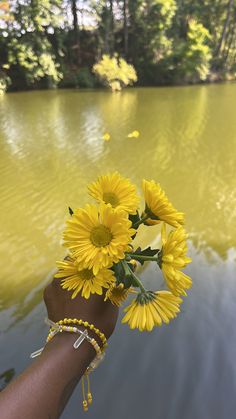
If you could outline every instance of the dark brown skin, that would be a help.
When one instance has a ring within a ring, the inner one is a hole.
[[[40,356],[18,377],[3,390],[0,394],[0,419],[54,419],[59,418],[71,395],[76,385],[84,373],[87,367],[96,354],[91,344],[86,341],[76,350],[73,348],[73,344],[78,336],[72,333],[68,333],[64,332],[57,335],[48,343]],[[86,300],[79,295],[73,300],[71,300],[71,293],[62,289],[58,279],[54,279],[46,288],[44,292],[44,299],[47,309],[49,318],[55,322],[65,318],[75,318],[83,320],[93,324],[103,332],[108,339],[113,332],[117,321],[118,313],[118,309],[108,301],[104,302],[104,296],[92,295],[90,299]],[[94,336],[100,345],[101,344],[95,334]],[[81,405],[81,416],[83,414]],[[33,350],[38,348],[28,348]]]

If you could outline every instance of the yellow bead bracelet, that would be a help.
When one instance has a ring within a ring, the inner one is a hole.
[[[48,336],[46,340],[47,343],[51,341],[54,336],[59,332],[66,332],[75,333],[83,335],[85,331],[83,331],[75,327],[70,326],[60,325],[58,329],[53,329],[53,326],[50,330]],[[85,334],[85,339],[90,343],[91,343],[96,352],[97,356],[101,356],[102,352],[101,349],[95,339],[90,337],[89,335]]]
[[[45,321],[50,327],[49,333],[46,342],[50,342],[56,334],[64,332],[79,334],[80,336],[75,342],[73,346],[76,350],[85,339],[94,346],[93,347],[96,352],[96,356],[87,368],[81,382],[82,388],[83,401],[82,403],[84,411],[88,411],[88,405],[92,403],[92,395],[90,387],[89,373],[95,369],[100,363],[103,359],[105,354],[105,348],[107,345],[107,341],[105,335],[98,329],[93,325],[85,321],[76,319],[69,319],[65,318],[64,320],[61,320],[56,323],[46,318]],[[88,335],[87,327],[98,335],[101,340],[103,345],[102,350],[96,340]],[[67,326],[67,324],[76,324],[85,326],[86,328],[84,331],[74,326]],[[44,348],[41,349],[30,355],[32,358],[40,355]],[[87,379],[87,395],[86,397],[85,384],[85,379]]]
[[[87,368],[85,373],[82,379],[82,383],[83,407],[84,411],[88,411],[88,405],[92,403],[92,396],[90,386],[89,373],[95,369],[100,363],[103,359],[105,354],[105,348],[107,345],[107,341],[105,335],[97,329],[94,325],[90,324],[86,321],[75,319],[70,319],[66,318],[63,320],[61,320],[56,323],[49,319],[45,319],[45,321],[50,327],[49,333],[47,338],[46,343],[50,342],[56,334],[63,332],[75,333],[81,335],[76,340],[73,345],[76,350],[81,344],[85,340],[91,343],[93,347],[96,352],[96,356]],[[92,331],[94,331],[101,340],[103,345],[102,350],[96,340],[88,335],[87,327]],[[44,347],[43,347],[36,351],[31,354],[31,358],[34,358],[42,354]],[[66,326],[69,324],[76,324],[85,326],[86,330],[82,330],[74,326]],[[85,390],[85,377],[87,380],[87,397]]]
[[[107,345],[107,340],[104,334],[97,328],[92,324],[90,324],[86,321],[82,321],[84,320],[73,318],[75,319],[68,318],[66,318],[55,323],[59,325],[75,324],[82,325],[87,328],[88,328],[92,331],[97,334],[97,335],[101,340],[103,346],[102,346],[101,350],[104,351],[108,344]]]

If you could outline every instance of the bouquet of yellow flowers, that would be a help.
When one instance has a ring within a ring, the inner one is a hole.
[[[88,204],[84,208],[70,209],[71,219],[67,220],[67,225],[63,234],[64,246],[68,248],[69,254],[65,260],[57,262],[58,270],[55,277],[60,279],[62,288],[72,291],[72,298],[76,297],[79,292],[86,300],[93,294],[105,295],[105,300],[109,299],[113,304],[120,306],[131,293],[135,298],[125,310],[125,314],[121,323],[128,323],[131,329],[137,328],[141,331],[151,331],[154,326],[161,326],[163,322],[167,323],[178,314],[182,300],[180,296],[186,296],[186,290],[190,288],[192,283],[191,278],[181,271],[191,260],[187,255],[186,233],[183,227],[184,221],[184,214],[176,210],[170,202],[158,183],[153,180],[143,180],[142,185],[145,203],[143,211],[139,211],[140,198],[137,193],[136,187],[128,180],[116,172],[99,177],[94,183],[88,185],[88,192],[98,203],[94,205]],[[166,284],[166,290],[147,290],[136,273],[136,268],[138,263],[142,265],[148,261],[152,261],[159,267],[163,274]],[[154,249],[150,247],[143,249],[139,247],[135,249],[132,243],[137,234],[141,223],[149,228],[158,224],[162,224],[161,233],[162,244],[160,249]],[[166,235],[166,224],[170,225],[173,229]]]

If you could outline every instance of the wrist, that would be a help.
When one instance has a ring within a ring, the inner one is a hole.
[[[90,363],[96,356],[96,352],[91,344],[85,339],[79,347],[80,348],[74,349],[73,345],[78,338],[78,335],[75,333],[62,332],[55,335],[51,341],[47,343],[43,351],[42,355],[52,354],[52,355],[60,357],[67,360],[68,362],[76,364],[78,361],[82,361],[87,368]]]

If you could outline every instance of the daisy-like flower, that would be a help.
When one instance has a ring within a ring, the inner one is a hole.
[[[191,258],[186,256],[187,250],[187,242],[186,244],[187,235],[184,229],[181,227],[169,233],[168,238],[166,238],[166,228],[163,222],[162,233],[162,245],[160,263],[160,268],[161,268],[168,287],[172,292],[176,296],[182,295],[186,296],[187,295],[185,290],[190,288],[192,284],[192,281],[190,277],[182,272],[181,269],[185,268],[191,261]]]
[[[155,292],[149,291],[147,292],[138,294],[137,298],[124,310],[126,313],[122,320],[122,323],[128,323],[131,329],[137,328],[141,331],[151,331],[154,326],[161,326],[163,322],[168,324],[170,320],[176,317],[180,310],[179,306],[182,301],[181,298],[175,296],[169,291],[161,291]]]
[[[101,269],[95,276],[91,269],[85,269],[79,270],[77,261],[69,257],[65,260],[56,262],[59,270],[55,275],[55,279],[56,278],[62,279],[60,283],[63,289],[67,289],[69,291],[73,290],[72,299],[74,299],[79,292],[86,299],[90,298],[90,294],[95,294],[102,295],[103,291],[103,288],[109,288],[115,280],[113,272],[110,270],[105,268]]]
[[[117,286],[114,284],[111,285],[107,291],[105,297],[105,301],[109,299],[112,303],[112,304],[117,306],[119,307],[126,299],[127,298],[130,291],[129,290],[124,288],[124,283],[123,285],[122,283]]]
[[[118,172],[114,172],[114,173],[101,176],[94,182],[88,186],[89,194],[99,202],[102,202],[106,204],[111,204],[113,208],[118,208],[122,209],[131,214],[135,214],[137,210],[139,202],[139,198],[136,192],[136,187],[127,179],[121,176]]]
[[[87,204],[85,209],[80,208],[75,211],[71,219],[67,221],[67,227],[64,232],[63,236],[64,240],[64,245],[70,249],[73,258],[77,259],[79,269],[91,269],[96,276],[100,269],[107,267],[111,267],[113,263],[116,263],[125,258],[125,251],[129,251],[129,243],[131,243],[135,230],[131,228],[131,222],[128,218],[126,212],[119,209],[114,208],[110,205],[100,204],[99,207]]]
[[[164,192],[159,185],[154,180],[148,181],[143,179],[142,185],[145,199],[146,206],[145,210],[145,214],[150,215],[151,218],[149,218],[144,222],[149,225],[154,225],[159,223],[163,221],[172,226],[176,228],[180,225],[184,225],[184,213],[177,211],[169,201]]]
[[[135,130],[133,131],[126,136],[129,138],[138,138],[140,134],[138,130]]]
[[[109,133],[106,132],[102,137],[103,140],[105,141],[109,141],[111,137]]]

